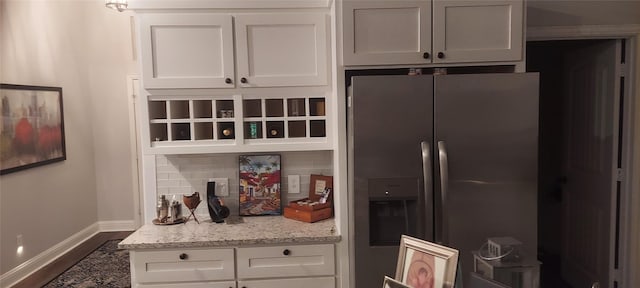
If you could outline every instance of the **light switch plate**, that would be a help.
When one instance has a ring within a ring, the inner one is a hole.
[[[228,178],[209,178],[208,181],[212,181],[215,182],[215,195],[218,196],[229,196],[229,187]]]
[[[291,194],[296,194],[300,193],[300,176],[298,175],[289,175],[287,179],[288,179],[288,193]]]

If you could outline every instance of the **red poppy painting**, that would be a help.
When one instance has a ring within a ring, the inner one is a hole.
[[[55,162],[66,160],[62,103],[62,88],[58,87],[28,86],[22,85],[0,84],[0,175]]]
[[[271,215],[281,215],[282,211],[281,198],[281,174],[280,155],[239,155],[239,165],[240,169],[239,174],[240,183],[239,200],[239,215],[244,216]]]

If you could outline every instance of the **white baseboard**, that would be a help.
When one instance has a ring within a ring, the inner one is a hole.
[[[85,241],[92,237],[99,232],[98,223],[94,223],[86,228],[48,249],[39,254],[0,276],[0,287],[10,287],[51,262],[58,258]]]
[[[100,232],[127,231],[133,231],[137,229],[139,227],[136,227],[133,220],[126,220],[124,221],[101,221],[97,222],[99,229]]]
[[[10,287],[37,271],[41,269],[46,265],[50,263],[100,232],[127,231],[132,231],[136,229],[133,219],[126,221],[100,221],[95,223],[39,254],[0,276],[0,287]]]

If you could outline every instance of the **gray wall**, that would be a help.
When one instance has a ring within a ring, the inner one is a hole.
[[[640,24],[640,0],[612,1],[581,0],[565,1],[543,0],[527,0],[527,27],[548,26],[601,25]]]
[[[0,2],[0,82],[4,83],[63,87],[63,94],[67,160],[57,163],[0,176],[0,273],[1,275],[99,221],[134,221],[130,143],[126,88],[126,75],[134,71],[135,63],[132,59],[130,24],[128,15],[104,8],[103,1],[4,1]],[[21,256],[16,253],[16,237],[19,233],[23,235],[24,252]]]

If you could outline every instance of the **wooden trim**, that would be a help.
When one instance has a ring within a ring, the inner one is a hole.
[[[130,235],[133,231],[121,231],[119,232],[101,232],[88,239],[61,256],[12,286],[14,288],[22,288],[41,287],[49,282],[84,258],[107,241],[112,240],[123,239]]]

